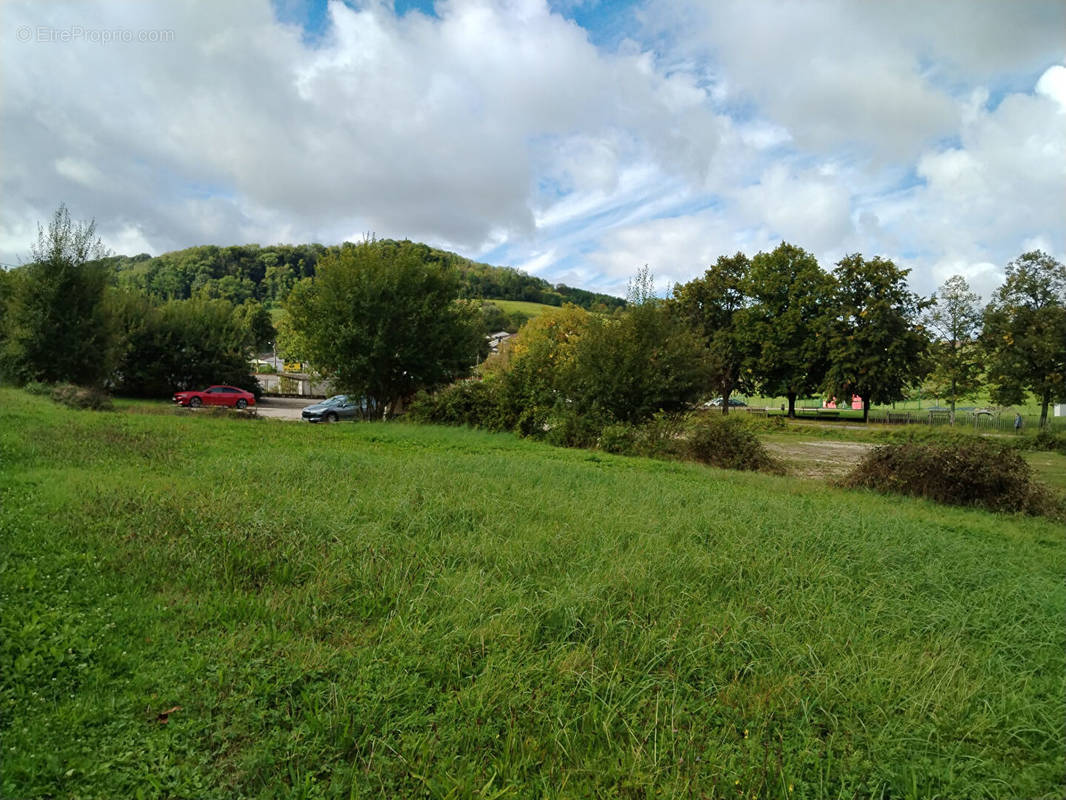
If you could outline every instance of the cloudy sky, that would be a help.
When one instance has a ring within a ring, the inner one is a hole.
[[[700,274],[718,255],[770,249],[783,239],[813,251],[827,269],[845,253],[881,254],[913,269],[912,288],[927,294],[955,273],[985,294],[999,283],[1005,262],[1032,248],[1066,256],[1066,4],[1060,0],[984,0],[893,2],[738,0],[537,0],[141,2],[5,2],[0,16],[0,262],[25,261],[39,222],[64,201],[76,219],[94,218],[105,243],[118,253],[160,253],[197,244],[338,242],[364,235],[421,240],[488,263],[515,266],[553,281],[620,294],[639,266],[648,264],[662,289]]]

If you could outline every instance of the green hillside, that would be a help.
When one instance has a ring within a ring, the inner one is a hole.
[[[193,247],[160,255],[116,256],[105,259],[113,270],[116,285],[139,289],[162,300],[189,298],[196,294],[225,298],[239,304],[251,299],[271,305],[279,302],[297,280],[314,275],[318,261],[329,252],[355,245],[346,243],[331,248],[318,244],[260,246],[255,244],[221,247],[212,245]],[[484,264],[417,242],[383,240],[385,246],[416,249],[426,262],[445,263],[460,273],[460,296],[473,299],[490,298],[557,306],[571,302],[587,309],[600,308],[608,310],[624,306],[625,302],[619,298],[547,281],[512,268]]]
[[[509,313],[514,312],[520,313],[530,318],[537,316],[556,306],[539,303],[520,301],[506,300],[495,298],[491,298],[493,303]]]
[[[0,400],[0,797],[437,797],[1002,798],[1062,796],[1066,762],[1062,710],[1066,656],[1066,541],[1061,524],[825,488],[809,481],[557,449],[504,435],[394,424],[318,426],[177,412],[165,404],[122,402],[114,413],[75,412],[6,388]]]

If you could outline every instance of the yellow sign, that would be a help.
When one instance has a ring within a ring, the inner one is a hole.
[[[288,372],[299,373],[303,371],[303,366],[302,362],[294,361],[296,362],[284,362],[284,371]]]

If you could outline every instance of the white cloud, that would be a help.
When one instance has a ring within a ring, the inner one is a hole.
[[[1059,65],[1054,65],[1046,70],[1040,78],[1035,87],[1036,92],[1055,101],[1058,105],[1060,112],[1066,112],[1066,67]]]
[[[76,158],[65,157],[55,160],[54,165],[55,171],[61,176],[84,186],[91,188],[101,182],[103,177],[98,169],[92,164],[84,160]]]
[[[0,260],[14,264],[60,200],[80,219],[95,217],[102,237],[115,250],[156,252],[203,243],[314,241],[331,243],[363,234],[415,238],[475,256],[486,253],[554,279],[617,292],[644,262],[665,281],[688,280],[721,254],[772,248],[783,238],[813,251],[827,267],[848,250],[884,254],[914,268],[914,285],[931,292],[950,268],[987,283],[1032,240],[1057,254],[1066,250],[1062,221],[1066,216],[1066,73],[1062,39],[1066,10],[1062,2],[858,4],[842,0],[682,2],[650,0],[615,25],[617,49],[596,47],[597,37],[537,0],[440,0],[434,17],[412,11],[399,18],[386,2],[329,3],[329,28],[307,41],[300,27],[279,23],[268,0],[241,0],[206,8],[199,3],[113,3],[4,3],[0,65],[0,130],[5,146],[0,168]],[[173,31],[168,43],[18,42],[13,35],[19,26]]]

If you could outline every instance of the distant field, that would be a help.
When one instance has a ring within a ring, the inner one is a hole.
[[[931,408],[948,408],[946,399],[926,398],[901,401],[890,405],[877,405],[871,407],[871,412],[881,411],[910,412],[917,417],[924,417]],[[1037,424],[1041,410],[1040,403],[1030,398],[1025,403],[1007,407],[1001,411],[1011,420],[1016,412],[1021,414],[1026,420],[1026,426],[1030,428]],[[750,396],[745,398],[749,405],[774,409],[787,408],[787,398],[781,397]],[[986,396],[957,402],[957,409],[992,408],[991,400]],[[804,399],[797,401],[797,408],[818,407],[821,403],[821,399]],[[1052,425],[1066,428],[1066,418],[1054,418],[1052,407],[1049,411],[1049,420]],[[863,414],[860,410],[843,409],[841,416],[861,419]]]
[[[138,402],[113,413],[74,412],[10,389],[0,394],[0,797],[367,797],[1050,798],[1063,796],[1066,748],[1062,703],[1066,681],[1066,530],[1051,521],[937,507],[928,503],[831,489],[814,482],[552,448],[504,435],[390,424],[320,426],[222,418]]]
[[[517,311],[531,318],[558,307],[549,305],[532,302],[492,299],[488,302],[491,302],[509,313]]]

